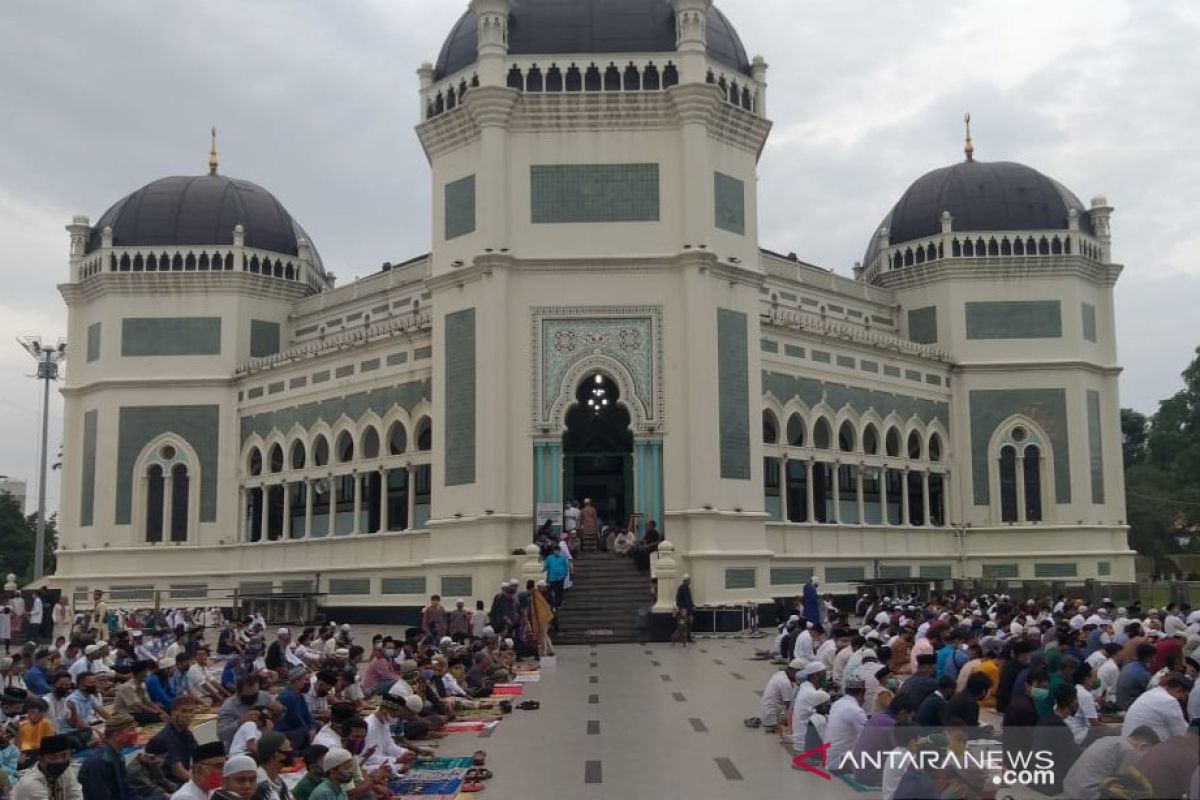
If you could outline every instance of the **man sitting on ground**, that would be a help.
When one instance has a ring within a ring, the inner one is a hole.
[[[13,800],[47,800],[51,798],[58,800],[83,800],[82,789],[77,778],[69,768],[73,743],[67,736],[53,735],[43,738],[39,751],[36,768],[30,769],[25,772],[15,786],[12,794]]]

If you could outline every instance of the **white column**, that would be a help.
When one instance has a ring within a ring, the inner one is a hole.
[[[840,524],[841,520],[840,515],[840,463],[835,461],[832,466],[832,522]]]
[[[806,470],[806,496],[807,510],[806,521],[810,524],[814,523],[815,519],[815,509],[813,484],[814,462],[810,459],[805,462]]]
[[[1017,522],[1026,522],[1024,466],[1024,459],[1019,453],[1015,460],[1014,469],[1016,484],[1016,495],[1017,501],[1016,518]]]
[[[416,467],[411,465],[407,467],[408,481],[408,491],[407,495],[408,513],[408,518],[406,530],[414,530],[415,514],[415,483]]]
[[[388,504],[387,500],[388,490],[388,471],[381,467],[379,470],[380,479],[379,506],[379,532],[383,533],[388,531]]]
[[[889,518],[888,499],[887,493],[888,473],[886,466],[881,468],[880,473],[880,494],[881,516],[881,524],[885,526],[890,524]]]
[[[857,496],[858,520],[858,525],[865,525],[865,509],[863,480],[864,476],[862,467],[856,467],[855,470]]]
[[[311,538],[312,534],[313,510],[313,480],[309,478],[305,478],[305,512],[304,535],[305,539]]]
[[[788,513],[789,503],[789,497],[788,460],[785,453],[780,460],[780,481],[781,503],[781,521],[785,522],[789,521]]]
[[[907,526],[911,525],[910,509],[909,486],[909,471],[906,467],[902,472],[902,491],[901,495],[902,503],[902,525]]]
[[[355,470],[352,474],[354,482],[353,519],[351,534],[357,534],[362,532],[361,527],[362,495],[362,487],[364,475]]]
[[[327,525],[327,536],[332,537],[335,535],[336,527],[337,503],[338,499],[338,482],[334,475],[330,474],[327,476],[329,500],[329,509]]]
[[[930,493],[929,472],[926,470],[922,472],[923,514],[923,524],[927,527],[931,525],[930,516]]]
[[[281,535],[281,540],[287,540],[291,538],[291,499],[290,486],[285,480],[282,484],[283,498]]]
[[[163,485],[162,530],[162,541],[166,542],[171,540],[171,530],[170,523],[172,514],[173,498],[173,474],[168,470],[164,470]]]

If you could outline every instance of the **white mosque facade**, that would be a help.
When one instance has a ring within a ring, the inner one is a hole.
[[[1086,207],[1065,187],[1022,164],[963,161],[919,177],[877,227],[863,219],[866,255],[852,278],[759,247],[756,172],[770,130],[766,62],[749,58],[729,21],[707,0],[472,0],[434,63],[421,66],[418,135],[432,169],[431,252],[338,287],[305,231],[266,189],[219,173],[162,179],[131,193],[95,221],[73,218],[66,283],[72,360],[64,391],[66,411],[57,586],[78,593],[98,588],[135,600],[157,590],[168,603],[236,587],[245,593],[319,591],[340,619],[420,606],[430,595],[487,599],[503,579],[537,574],[536,557],[524,552],[536,525],[572,498],[591,497],[609,522],[656,519],[670,543],[656,562],[661,611],[669,610],[679,574],[691,573],[698,603],[762,603],[798,593],[810,575],[837,594],[870,579],[1134,580],[1125,522],[1112,287],[1123,268],[1110,260],[1110,205],[1098,196]]]

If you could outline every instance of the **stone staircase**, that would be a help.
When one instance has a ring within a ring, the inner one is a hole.
[[[581,554],[574,562],[573,587],[566,592],[564,603],[559,610],[559,634],[551,637],[555,644],[586,644],[643,642],[648,640],[648,632],[637,627],[638,612],[647,610],[653,604],[649,573],[637,570],[631,559],[604,552]]]

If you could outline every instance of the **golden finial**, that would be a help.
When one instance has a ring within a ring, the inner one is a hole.
[[[218,167],[218,159],[216,145],[216,130],[214,125],[211,130],[211,143],[208,163],[210,175],[216,175]]]
[[[971,117],[969,112],[964,115],[964,120],[966,131],[964,150],[967,162],[973,161],[974,148],[971,136],[970,125]]]

